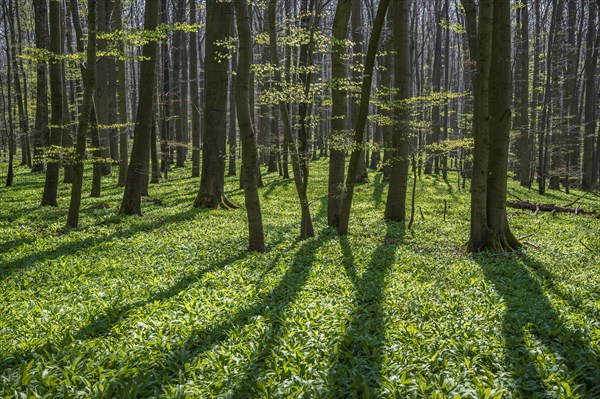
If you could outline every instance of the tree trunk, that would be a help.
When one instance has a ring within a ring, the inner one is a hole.
[[[195,29],[190,35],[190,83],[191,105],[192,140],[192,177],[200,177],[200,141],[201,137],[200,120],[201,113],[200,110],[200,100],[198,76],[198,43],[197,30]],[[196,0],[190,1],[190,23],[195,24],[200,21],[197,17]]]
[[[492,43],[492,32],[493,0],[481,0],[479,6],[479,18],[477,40],[477,50],[476,69],[473,74],[474,102],[474,147],[473,154],[474,158],[471,188],[471,214],[470,237],[468,247],[469,251],[478,252],[488,247],[491,237],[491,232],[488,226],[487,213],[487,183],[489,148],[489,117],[488,98]],[[470,31],[469,36],[473,36]]]
[[[409,161],[409,150],[408,141],[410,130],[409,126],[410,120],[410,109],[405,105],[400,105],[395,111],[394,127],[390,157],[391,167],[390,181],[384,219],[402,222],[406,221],[406,196],[408,183]],[[394,3],[391,8],[393,12],[393,29],[395,40],[395,48],[396,56],[394,64],[394,86],[397,90],[395,98],[395,104],[402,104],[403,100],[409,99],[411,95],[411,61],[409,29],[409,5],[407,0],[403,0]]]
[[[74,228],[78,227],[82,190],[84,170],[84,160],[86,148],[86,141],[91,112],[93,108],[92,105],[94,95],[96,64],[96,0],[88,0],[88,35],[86,55],[86,69],[82,68],[84,85],[84,92],[76,139],[76,150],[75,159],[73,165],[73,178],[69,210],[67,221],[67,226]]]
[[[250,105],[250,94],[252,55],[252,36],[247,2],[243,0],[235,0],[239,43],[239,63],[237,69],[237,115],[239,123],[242,148],[243,183],[249,230],[249,247],[250,251],[264,252],[265,248],[260,202],[255,171],[258,167],[256,141]]]
[[[36,74],[36,104],[35,123],[33,161],[33,171],[39,173],[44,172],[44,159],[45,147],[49,144],[48,111],[48,84],[47,61],[43,58],[37,59]],[[41,0],[33,2],[35,19],[35,43],[37,51],[43,52],[47,50],[48,42],[48,6],[46,0]]]
[[[487,214],[488,226],[492,233],[485,249],[495,250],[499,252],[517,249],[521,246],[511,232],[508,223],[506,211],[507,181],[507,169],[509,146],[509,135],[511,127],[511,28],[510,5],[508,1],[495,0],[493,14],[492,55],[493,62],[490,67],[489,92],[489,109],[490,113],[488,170],[487,185]]]
[[[332,35],[333,39],[331,68],[332,80],[332,108],[330,142],[329,176],[328,185],[328,226],[337,228],[339,225],[344,192],[343,188],[345,168],[345,158],[346,124],[345,120],[347,112],[347,94],[345,86],[342,82],[346,80],[345,63],[345,57],[346,50],[345,45],[352,7],[351,0],[339,0],[337,6],[333,24]]]
[[[583,143],[583,166],[582,187],[586,190],[590,190],[595,183],[594,178],[594,141],[596,121],[595,118],[595,100],[596,94],[594,82],[595,78],[597,59],[597,54],[594,48],[594,43],[596,34],[596,24],[597,6],[593,0],[588,0],[588,30],[586,38],[585,88],[585,108],[584,113],[585,127]]]
[[[529,111],[529,86],[530,82],[529,75],[529,16],[527,0],[523,0],[523,6],[517,10],[517,35],[518,41],[516,44],[517,48],[516,52],[517,58],[515,65],[515,77],[517,81],[515,83],[516,92],[515,99],[515,109],[517,113],[514,129],[518,131],[518,135],[515,146],[518,162],[516,170],[521,186],[529,187],[531,183],[530,178],[530,166]]]
[[[62,39],[60,33],[60,23],[61,3],[56,1],[51,1],[49,7],[50,31],[49,50],[51,54],[50,59],[49,75],[50,79],[50,94],[52,111],[51,115],[50,142],[53,151],[59,152],[62,145],[63,115],[62,80],[60,56],[62,52]],[[59,160],[60,154],[53,154],[49,160],[47,165],[45,185],[41,204],[44,206],[57,206],[57,194],[60,164]]]
[[[368,116],[369,104],[371,93],[374,66],[380,37],[390,0],[381,0],[378,7],[377,13],[372,30],[365,62],[365,68],[362,83],[360,102],[356,125],[353,131],[352,150],[347,174],[341,213],[338,229],[338,235],[346,235],[348,231],[349,222],[357,171],[364,142],[363,137]]]
[[[126,185],[127,173],[128,149],[128,127],[126,126],[128,122],[127,111],[127,101],[126,94],[127,90],[126,73],[126,66],[124,58],[117,61],[118,75],[118,104],[119,124],[121,125],[119,133],[119,151],[120,155],[119,164],[119,171],[118,186],[122,187]],[[115,0],[115,24],[117,30],[123,30],[122,15],[122,4],[121,0]],[[121,45],[121,50],[125,55],[125,46],[123,42]]]
[[[288,105],[283,101],[279,103],[280,112],[280,116],[283,122],[285,140],[288,149],[291,153],[294,180],[300,203],[301,209],[301,239],[303,239],[314,236],[314,232],[307,195],[303,182],[302,169],[300,163],[300,155],[293,137],[291,122],[289,114]],[[275,70],[275,84],[281,86],[283,84],[281,75],[276,36],[276,8],[277,0],[270,0],[268,10],[271,62]]]
[[[111,159],[109,130],[106,128],[109,124],[108,109],[108,94],[107,90],[108,74],[108,58],[102,55],[97,62],[97,75],[95,92],[96,96],[95,105],[98,122],[98,126],[100,142],[100,148],[102,161],[100,164],[103,177],[111,174],[112,170],[111,163],[107,160]],[[106,13],[107,5],[111,0],[97,0],[97,31],[101,34],[109,32],[107,21],[107,17]],[[107,40],[99,37],[97,45],[98,52],[101,53],[105,52],[107,48]]]
[[[134,138],[131,157],[128,170],[125,191],[120,209],[121,214],[136,214],[141,215],[141,196],[147,182],[149,165],[149,150],[151,126],[153,119],[153,112],[147,112],[153,109],[154,97],[154,92],[156,84],[156,77],[157,43],[152,41],[143,45],[143,55],[144,59],[141,63],[140,81],[136,122],[134,132]],[[144,19],[144,30],[151,31],[157,28],[158,22],[158,1],[151,1],[146,4]]]
[[[236,208],[226,198],[224,192],[224,179],[226,147],[227,93],[228,72],[218,57],[219,52],[225,52],[219,43],[225,41],[229,34],[232,15],[231,4],[214,0],[207,0],[207,14],[205,53],[205,113],[205,131],[202,150],[202,168],[200,189],[194,203],[194,207],[209,208]]]

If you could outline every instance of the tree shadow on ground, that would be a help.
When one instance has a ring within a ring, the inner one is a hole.
[[[0,266],[0,282],[14,273],[37,263],[56,259],[66,254],[73,254],[85,249],[91,247],[120,238],[127,238],[139,233],[147,233],[173,222],[193,219],[200,213],[208,211],[192,208],[186,211],[165,217],[165,218],[137,223],[132,227],[103,236],[91,236],[80,240],[70,241],[54,247],[16,258]],[[17,246],[23,244],[23,242],[16,242],[11,245]],[[113,222],[120,222],[122,217],[117,217]]]
[[[502,328],[502,332],[505,348],[504,356],[507,370],[512,376],[515,392],[521,397],[551,397],[548,384],[553,384],[547,375],[542,375],[543,368],[553,369],[545,374],[557,373],[561,375],[561,380],[572,381],[570,389],[583,397],[600,397],[600,365],[598,349],[590,346],[590,338],[584,330],[574,330],[567,326],[546,295],[545,290],[552,290],[551,285],[547,284],[550,274],[544,265],[523,253],[516,253],[502,256],[479,255],[474,258],[480,266],[486,279],[491,283],[506,305]]]
[[[266,330],[268,334],[250,356],[252,360],[245,368],[244,372],[236,375],[236,386],[231,397],[261,397],[265,392],[258,388],[260,380],[269,367],[267,363],[284,332],[286,318],[288,317],[287,313],[307,281],[319,247],[336,236],[333,230],[324,230],[320,235],[303,246],[297,253],[291,268],[278,286],[270,294],[269,312],[264,315],[270,321]],[[279,370],[283,375],[286,371]]]
[[[387,185],[387,183],[382,181],[383,176],[383,172],[379,172],[375,174],[374,183],[374,190],[372,196],[372,198],[374,202],[376,207],[378,207],[382,204],[383,200],[384,189]]]
[[[289,179],[280,178],[269,183],[265,184],[264,188],[262,192],[264,199],[268,199],[276,188],[281,187],[289,186],[293,183],[293,179]]]
[[[366,270],[359,277],[350,245],[346,237],[340,237],[340,243],[344,258],[344,265],[346,272],[356,291],[356,296],[354,300],[354,308],[350,323],[346,326],[345,333],[340,341],[337,352],[333,354],[333,363],[328,374],[328,390],[327,397],[362,398],[379,397],[379,393],[381,374],[380,370],[383,360],[386,329],[383,304],[385,289],[385,280],[396,259],[396,250],[403,240],[405,233],[404,225],[399,223],[387,222],[385,238],[381,244],[373,253]]]
[[[219,320],[207,327],[193,332],[187,340],[179,347],[163,353],[161,358],[152,360],[144,365],[139,365],[135,374],[113,379],[108,389],[119,396],[124,397],[136,397],[140,395],[139,387],[144,387],[146,395],[150,389],[157,395],[163,392],[163,383],[175,383],[179,374],[185,369],[186,365],[217,345],[224,342],[235,329],[251,324],[257,316],[261,316],[271,321],[271,332],[265,340],[257,350],[258,360],[250,365],[249,369],[260,369],[260,365],[263,359],[260,355],[275,342],[286,312],[294,301],[308,280],[318,248],[334,236],[331,232],[326,231],[315,238],[303,241],[295,255],[292,264],[275,287],[269,292],[264,294],[263,299],[252,304],[243,305],[223,319]],[[251,384],[255,379],[251,374],[239,377]]]

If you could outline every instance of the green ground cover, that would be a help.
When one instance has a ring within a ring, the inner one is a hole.
[[[449,181],[425,176],[417,184],[417,216],[413,231],[382,220],[387,190],[380,173],[372,173],[369,183],[358,186],[349,236],[341,238],[326,227],[327,161],[314,162],[310,195],[317,236],[302,242],[298,240],[299,211],[293,183],[265,173],[261,195],[268,253],[248,254],[245,211],[201,211],[191,208],[199,183],[186,168],[173,170],[170,180],[150,188],[150,197],[162,201],[143,203],[144,217],[119,217],[117,212],[122,193],[113,177],[105,180],[102,199],[84,198],[80,230],[65,229],[69,186],[59,186],[59,208],[39,207],[44,178],[18,167],[14,188],[0,189],[0,397],[89,397],[358,398],[383,397],[412,398],[600,398],[600,220],[564,214],[511,213],[509,219],[516,236],[527,242],[524,250],[511,254],[470,256],[462,250],[468,238],[468,190],[458,190],[454,175]],[[580,195],[554,192],[543,198],[510,182],[510,192],[524,199],[565,205]],[[244,204],[236,179],[226,180],[232,202]],[[588,196],[580,204],[586,208],[600,209],[598,197]],[[443,213],[444,199],[449,204],[445,223]]]

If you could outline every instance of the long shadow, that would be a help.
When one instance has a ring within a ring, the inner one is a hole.
[[[28,244],[34,241],[34,239],[30,237],[25,237],[25,238],[6,241],[0,243],[0,255],[10,251],[11,250],[15,248],[19,247],[23,245]]]
[[[295,255],[292,264],[275,288],[264,296],[260,301],[242,307],[222,320],[205,328],[193,332],[183,345],[164,353],[161,359],[154,359],[151,365],[145,366],[139,365],[137,372],[133,375],[112,380],[107,389],[124,397],[139,397],[138,387],[145,387],[145,395],[149,394],[147,389],[152,389],[156,395],[161,394],[161,384],[166,378],[170,381],[177,382],[177,377],[187,364],[226,339],[234,329],[247,325],[257,316],[262,316],[272,320],[273,332],[262,345],[263,348],[269,347],[269,342],[275,342],[277,331],[281,328],[280,323],[285,316],[285,312],[295,300],[308,279],[317,250],[322,245],[334,235],[327,231],[316,238],[305,240]]]
[[[381,396],[379,392],[381,375],[380,371],[382,363],[386,329],[383,304],[385,289],[385,279],[396,258],[396,251],[403,239],[405,232],[403,224],[388,222],[386,226],[386,234],[383,242],[372,254],[369,265],[362,275],[358,275],[352,251],[346,237],[340,238],[346,272],[356,291],[352,318],[340,343],[337,353],[333,354],[334,360],[328,374],[328,381],[332,384],[326,397],[339,398],[365,398]]]
[[[293,179],[286,179],[280,178],[282,179],[276,180],[266,185],[264,191],[263,190],[263,195],[265,199],[268,199],[272,193],[275,189],[281,186],[287,186],[293,183]]]
[[[73,254],[90,247],[116,239],[130,237],[138,233],[146,233],[173,222],[193,219],[199,213],[206,212],[206,210],[192,208],[186,211],[157,220],[139,223],[125,230],[120,230],[105,236],[97,237],[89,237],[81,240],[71,241],[49,249],[20,257],[0,265],[0,282],[14,273],[33,264],[49,260],[55,259],[65,254]]]
[[[335,233],[330,230],[323,230],[310,246],[303,247],[297,254],[294,260],[291,271],[297,267],[299,272],[301,267],[306,268],[300,275],[298,281],[292,281],[292,289],[286,292],[284,298],[280,297],[283,292],[280,288],[281,284],[270,294],[272,298],[282,298],[269,306],[270,310],[268,317],[270,322],[267,330],[268,334],[256,349],[255,349],[250,357],[253,361],[246,366],[242,377],[236,376],[238,380],[232,397],[236,398],[252,396],[260,396],[260,392],[256,392],[257,384],[263,376],[267,368],[266,364],[283,332],[287,312],[300,292],[307,280],[314,262],[317,249],[327,241],[333,239]],[[282,281],[286,280],[285,275]]]
[[[382,203],[383,201],[383,197],[384,189],[387,184],[383,182],[382,181],[383,173],[378,173],[375,175],[374,184],[374,189],[372,197],[376,207],[379,207]]]
[[[123,305],[110,307],[104,311],[102,315],[96,317],[91,322],[72,334],[68,334],[59,342],[48,341],[44,345],[25,351],[18,351],[0,359],[0,366],[6,367],[15,366],[29,361],[43,354],[48,357],[61,351],[75,340],[82,341],[110,335],[113,327],[131,316],[134,311],[152,303],[167,300],[184,291],[200,280],[205,275],[220,269],[247,256],[247,252],[241,251],[222,261],[209,266],[194,273],[187,274],[182,277],[173,285],[155,292],[146,299]]]
[[[539,368],[538,349],[545,348],[547,352],[554,354],[556,361],[569,380],[574,381],[570,388],[583,397],[600,397],[600,365],[598,349],[590,346],[590,338],[585,332],[567,327],[545,293],[543,288],[536,276],[543,278],[550,275],[544,265],[524,254],[514,254],[501,257],[481,255],[475,257],[481,268],[486,279],[493,284],[496,291],[504,300],[507,308],[503,320],[502,332],[505,345],[505,363],[514,380],[514,387],[520,397],[551,397]]]

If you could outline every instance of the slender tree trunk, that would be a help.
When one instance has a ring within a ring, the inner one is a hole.
[[[314,232],[306,190],[304,188],[302,170],[300,163],[300,155],[293,136],[288,106],[285,102],[280,102],[280,116],[283,122],[284,132],[285,139],[287,143],[287,147],[291,153],[294,180],[299,198],[301,209],[301,239],[303,239],[314,236]],[[268,10],[271,62],[275,69],[275,84],[280,86],[283,84],[281,74],[279,67],[280,66],[277,48],[276,31],[276,10],[277,0],[270,0]]]
[[[362,84],[360,103],[356,125],[353,132],[353,143],[350,161],[347,174],[341,214],[338,229],[338,235],[346,235],[348,231],[349,222],[357,171],[364,141],[363,138],[368,115],[369,104],[372,86],[374,65],[380,37],[390,0],[381,0],[378,7],[376,17],[373,26],[365,62],[365,67]]]
[[[33,161],[33,171],[39,173],[44,172],[44,161],[45,147],[49,144],[48,111],[48,82],[47,61],[43,58],[37,59],[36,75],[37,79],[36,88],[36,106],[35,123]],[[47,0],[33,1],[35,21],[35,42],[37,51],[43,52],[47,50],[48,44],[48,7]]]
[[[516,43],[517,49],[517,58],[515,68],[516,86],[515,106],[517,114],[516,121],[514,128],[518,131],[518,135],[516,145],[516,151],[518,159],[517,172],[517,176],[520,182],[521,186],[527,187],[531,184],[530,177],[530,161],[529,114],[529,86],[530,82],[529,75],[529,21],[528,0],[523,0],[523,6],[517,10],[517,34],[518,42]]]
[[[141,196],[146,186],[149,166],[149,149],[151,126],[153,119],[153,112],[147,112],[153,109],[154,93],[156,82],[157,43],[152,41],[143,45],[143,53],[144,59],[141,64],[138,111],[134,132],[134,137],[125,190],[120,210],[121,214],[136,214],[141,215]],[[144,19],[144,29],[148,31],[155,30],[158,24],[159,10],[159,1],[151,1],[146,3]]]
[[[596,34],[596,25],[597,5],[592,0],[588,0],[588,30],[586,38],[585,90],[586,94],[585,99],[585,108],[584,113],[585,127],[583,143],[583,166],[582,187],[587,190],[591,189],[595,183],[594,178],[594,141],[596,121],[595,120],[595,98],[596,94],[594,81],[596,72],[597,58],[594,43]]]
[[[11,46],[8,35],[5,35],[6,45],[7,67],[7,102],[8,124],[7,128],[8,132],[8,153],[9,159],[6,182],[6,187],[9,187],[13,185],[14,175],[14,156],[15,138],[12,114],[12,61]],[[7,27],[7,18],[12,17],[8,12],[7,8],[3,5],[3,17],[4,27]]]
[[[229,128],[228,137],[229,155],[228,176],[236,176],[237,139],[237,123],[236,119],[237,117],[236,113],[237,95],[236,95],[238,86],[237,81],[237,73],[236,69],[238,66],[237,52],[238,50],[234,48],[231,52],[230,73],[229,109]],[[236,36],[232,24],[231,37]]]
[[[198,46],[197,29],[190,33],[190,83],[191,105],[192,140],[192,177],[200,177],[200,141],[201,137],[200,120],[201,115],[200,108],[200,98],[198,80]],[[190,0],[190,21],[193,25],[198,23],[196,4],[196,0]]]
[[[51,52],[49,72],[50,82],[50,89],[52,112],[51,117],[50,144],[54,151],[60,152],[62,145],[63,115],[62,83],[61,64],[60,58],[62,46],[60,31],[60,14],[61,3],[57,1],[51,1],[49,7],[50,29],[49,51]],[[59,160],[60,154],[54,154],[47,164],[45,185],[41,204],[44,206],[57,206],[57,194],[60,164]]]
[[[111,159],[109,130],[106,128],[109,124],[108,95],[107,89],[108,75],[108,57],[104,53],[107,48],[107,43],[106,39],[98,38],[97,51],[103,55],[98,58],[97,65],[97,74],[95,94],[96,94],[95,106],[98,123],[101,156],[103,159],[101,163],[102,176],[109,176],[112,172],[111,163],[107,160]],[[97,29],[100,34],[109,32],[107,21],[107,17],[106,13],[107,5],[111,0],[97,0]]]
[[[242,146],[242,154],[243,182],[246,208],[248,217],[249,239],[249,247],[250,251],[264,252],[265,248],[260,202],[255,171],[258,167],[256,142],[250,105],[250,94],[252,55],[252,36],[247,2],[243,0],[235,0],[239,43],[239,63],[237,69],[237,113],[240,129],[240,135]]]
[[[128,132],[129,128],[125,126],[128,124],[127,101],[126,93],[127,91],[126,72],[126,66],[124,58],[117,61],[118,75],[118,94],[119,124],[121,125],[119,133],[119,154],[120,152],[118,186],[122,187],[126,185],[127,172],[128,150]],[[117,30],[123,30],[122,13],[122,4],[121,0],[115,0],[115,24]],[[125,46],[123,42],[121,46],[121,50],[125,55]]]
[[[96,58],[96,0],[88,0],[88,35],[86,57],[86,69],[82,68],[84,84],[84,91],[83,102],[80,113],[76,139],[76,153],[73,168],[73,178],[69,210],[67,221],[67,225],[74,228],[78,227],[82,190],[84,170],[84,160],[86,148],[86,141],[93,101],[95,84]]]

